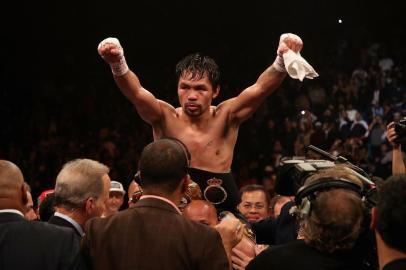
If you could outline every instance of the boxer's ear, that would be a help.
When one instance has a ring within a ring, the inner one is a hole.
[[[213,99],[215,99],[219,94],[220,90],[220,86],[218,85],[217,87],[213,88]]]

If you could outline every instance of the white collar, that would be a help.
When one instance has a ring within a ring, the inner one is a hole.
[[[16,209],[2,209],[4,210],[0,210],[0,213],[13,213],[21,215],[23,218],[24,216],[24,214],[20,211]]]

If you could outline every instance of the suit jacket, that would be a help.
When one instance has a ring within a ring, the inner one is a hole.
[[[73,226],[73,224],[66,220],[60,217],[54,215],[49,219],[48,223],[63,227],[69,228],[73,229],[73,230],[79,241],[79,243],[82,237],[81,233]]]
[[[207,226],[186,219],[179,214],[174,207],[165,201],[154,198],[146,198],[137,202],[135,206],[106,218],[98,218],[90,220],[86,225],[86,231],[83,243],[85,257],[90,261],[93,268],[98,270],[111,269],[135,269],[139,270],[150,269],[156,270],[161,269],[191,269],[195,270],[204,269],[216,270],[221,269],[228,269],[228,260],[218,232]]]
[[[315,248],[308,245],[302,240],[296,240],[285,244],[271,247],[261,253],[250,262],[246,268],[248,270],[272,270],[276,269],[293,270],[356,270],[363,269],[362,264],[362,257],[358,256],[351,250],[336,251],[332,253],[324,252],[320,251]]]
[[[0,270],[7,270],[25,269],[36,270],[49,270],[56,269],[60,270],[77,269],[81,268],[80,261],[80,247],[72,230],[58,227],[43,222],[35,221],[29,222],[19,215],[15,213],[0,213]]]
[[[289,212],[290,208],[294,205],[294,202],[287,202],[282,208],[279,216],[275,219],[268,218],[251,224],[252,229],[256,236],[256,240],[257,244],[279,245],[294,241],[297,239],[298,223],[295,216],[292,216]]]

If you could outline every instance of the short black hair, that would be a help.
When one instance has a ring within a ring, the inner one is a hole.
[[[390,177],[379,187],[378,196],[378,202],[376,206],[377,210],[377,230],[386,244],[391,247],[402,252],[406,252],[406,233],[404,226],[406,223],[406,174],[398,174]]]
[[[218,66],[214,60],[210,57],[201,53],[195,53],[187,56],[178,62],[176,66],[176,76],[178,81],[183,74],[190,73],[191,75],[191,79],[201,79],[206,74],[208,78],[214,89],[216,87],[220,84],[220,71]]]
[[[243,194],[247,192],[250,192],[261,191],[264,193],[266,202],[268,205],[269,208],[270,204],[270,196],[268,192],[267,191],[264,186],[256,184],[251,184],[242,187],[239,192],[240,196],[240,200],[241,199]]]
[[[167,194],[173,193],[179,185],[181,180],[186,176],[188,169],[188,159],[183,148],[184,146],[177,141],[165,138],[166,139],[160,139],[153,142],[146,146],[142,152],[139,164],[141,184],[143,188],[153,187],[153,188],[158,189]]]

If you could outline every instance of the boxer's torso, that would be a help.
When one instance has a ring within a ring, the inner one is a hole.
[[[234,147],[237,139],[238,129],[238,125],[234,124],[230,120],[230,114],[226,103],[218,106],[210,106],[210,112],[204,117],[195,118],[185,115],[181,108],[174,109],[170,104],[163,106],[163,119],[158,123],[152,125],[155,140],[164,137],[173,137],[179,139],[187,146],[192,158],[191,161],[191,167],[205,170],[213,172],[229,172],[231,167],[233,156]]]

